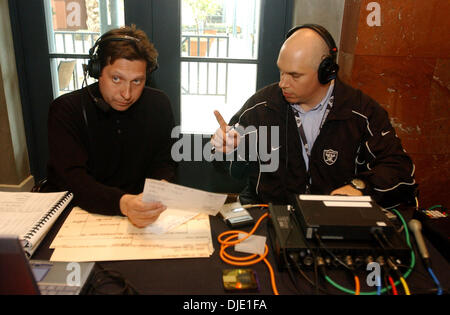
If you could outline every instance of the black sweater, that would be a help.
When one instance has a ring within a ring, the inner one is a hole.
[[[49,151],[48,176],[48,190],[68,190],[74,193],[74,203],[88,211],[104,214],[120,214],[119,200],[125,193],[136,194],[143,192],[145,178],[174,180],[176,163],[172,160],[170,152],[173,141],[171,135],[174,121],[169,98],[161,91],[146,87],[141,96],[128,110],[121,112],[111,109],[106,113],[95,105],[86,88],[59,97],[52,102],[49,112],[48,127]],[[94,84],[89,87],[95,96],[99,96],[98,84]]]

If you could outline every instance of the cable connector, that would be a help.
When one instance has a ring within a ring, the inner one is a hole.
[[[289,256],[289,257],[294,263],[298,264],[299,262],[299,254],[296,252],[290,252],[288,256]]]
[[[324,257],[318,256],[317,255],[316,262],[319,267],[324,267],[325,265],[325,260],[322,258]]]
[[[397,272],[398,270],[397,265],[389,258],[388,257],[387,262],[388,264],[390,268],[391,268],[395,271]]]
[[[379,263],[380,266],[384,266],[385,265],[385,261],[383,256],[380,256],[376,258],[376,262]]]
[[[353,267],[353,261],[351,256],[349,255],[348,255],[344,257],[345,261],[345,262],[348,267],[351,268]]]

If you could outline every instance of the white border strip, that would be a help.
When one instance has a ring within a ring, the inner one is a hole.
[[[324,195],[314,195],[300,194],[299,197],[300,200],[327,201],[325,200],[331,201],[345,201],[364,202],[368,202],[372,201],[371,197],[369,196],[344,196]]]

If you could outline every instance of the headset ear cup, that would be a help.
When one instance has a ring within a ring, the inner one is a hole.
[[[320,64],[318,70],[318,79],[321,84],[326,84],[337,77],[337,73],[339,69],[339,66],[334,62],[332,57],[330,56],[324,59]]]
[[[100,77],[101,71],[101,66],[99,61],[98,58],[92,57],[94,58],[91,58],[88,64],[88,72],[90,77],[97,79]]]

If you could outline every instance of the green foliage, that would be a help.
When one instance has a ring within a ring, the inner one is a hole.
[[[189,5],[191,7],[196,25],[197,29],[197,34],[200,29],[200,25],[204,25],[208,16],[216,15],[221,9],[221,6],[214,0],[183,0],[185,4]]]

